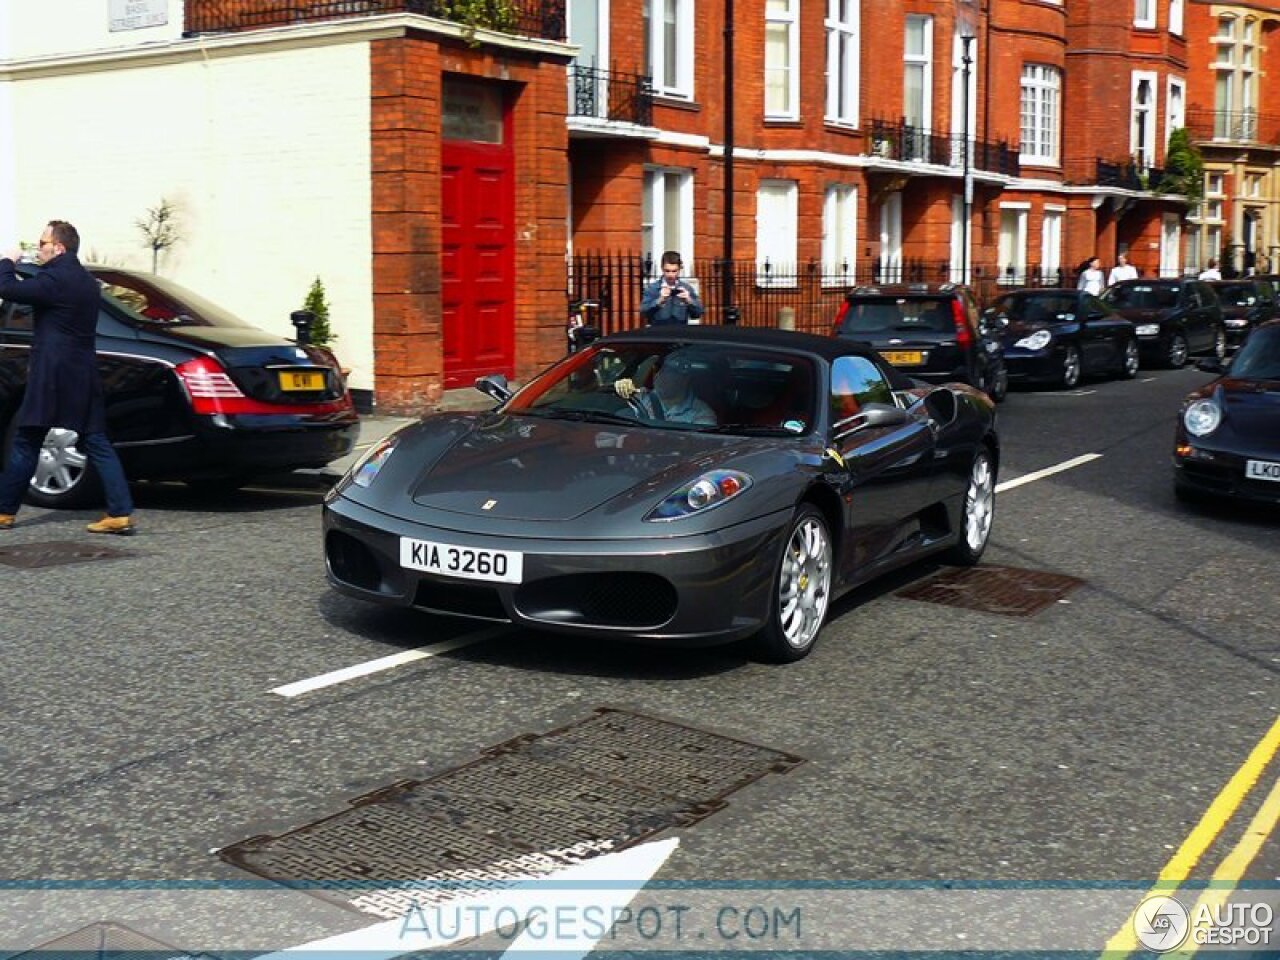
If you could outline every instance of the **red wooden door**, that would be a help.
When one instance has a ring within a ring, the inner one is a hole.
[[[509,114],[499,87],[468,84],[452,99],[446,91],[446,108],[461,102],[465,114],[460,122],[445,123],[442,150],[442,295],[444,387],[449,388],[471,386],[477,376],[492,372],[514,377],[514,176]],[[491,124],[476,120],[477,112],[490,113],[499,111]],[[461,139],[467,136],[478,136],[486,139]]]

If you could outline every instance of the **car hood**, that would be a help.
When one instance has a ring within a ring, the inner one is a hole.
[[[493,521],[560,522],[575,519],[621,497],[627,503],[638,496],[651,506],[691,475],[717,465],[726,453],[742,454],[759,445],[758,440],[657,428],[637,427],[538,417],[495,414],[454,426],[447,441],[425,436],[423,451],[435,447],[428,463],[421,460],[407,490],[415,505],[464,517]]]
[[[1280,448],[1280,381],[1236,378],[1227,377],[1219,381],[1216,386],[1226,415],[1225,419],[1239,435],[1261,439],[1267,437],[1275,439]]]

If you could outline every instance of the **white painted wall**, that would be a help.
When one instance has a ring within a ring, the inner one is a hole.
[[[150,270],[152,257],[135,222],[165,198],[177,207],[182,240],[161,258],[159,272],[195,290],[264,329],[290,336],[289,312],[300,307],[315,275],[326,285],[339,360],[352,369],[351,387],[373,389],[369,48],[366,39],[284,48],[211,46],[203,50],[195,39],[167,44],[160,62],[126,58],[30,73],[19,61],[0,66],[0,231],[0,250],[16,239],[33,240],[49,218],[68,219],[82,232],[82,258]]]
[[[0,60],[36,57],[74,52],[134,46],[179,38],[183,30],[183,0],[0,0]],[[143,13],[163,12],[168,22],[163,25],[111,31],[112,11],[140,17]]]

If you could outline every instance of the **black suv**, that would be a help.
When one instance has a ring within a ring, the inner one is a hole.
[[[999,331],[983,324],[976,299],[968,288],[952,284],[906,284],[857,287],[850,291],[835,320],[833,335],[866,342],[879,352],[884,359],[908,375],[932,382],[962,381],[985,391],[996,402],[1005,398],[1008,382]]]
[[[1120,314],[1134,323],[1144,366],[1154,362],[1178,369],[1185,365],[1190,354],[1209,353],[1221,359],[1225,353],[1226,339],[1223,312],[1216,293],[1208,282],[1189,278],[1173,279],[1140,279],[1120,281],[1103,292],[1101,299]]]
[[[1278,313],[1275,288],[1269,279],[1258,277],[1248,277],[1235,279],[1209,282],[1218,297],[1223,311],[1226,341],[1228,348],[1238,348],[1253,328],[1276,317]]]

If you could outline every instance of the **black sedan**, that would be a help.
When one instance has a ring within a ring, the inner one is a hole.
[[[1227,348],[1233,349],[1238,347],[1255,327],[1278,316],[1274,290],[1270,281],[1262,278],[1253,277],[1209,282],[1220,300],[1223,313]]]
[[[97,327],[98,363],[104,386],[108,434],[130,479],[174,479],[224,488],[234,487],[257,474],[322,466],[349,453],[355,442],[359,421],[337,362],[327,349],[295,343],[252,326],[180,286],[153,275],[112,268],[89,267],[104,287]],[[56,507],[80,505],[92,495],[96,479],[73,431],[55,429],[48,432],[27,497],[34,504]],[[8,448],[25,389],[27,362],[33,337],[31,308],[13,303],[0,303],[0,435]],[[39,267],[22,264],[19,273],[28,276]]]
[[[1179,369],[1185,365],[1190,355],[1208,353],[1221,359],[1225,355],[1226,337],[1223,313],[1217,294],[1208,282],[1189,278],[1170,279],[1140,279],[1121,281],[1107,288],[1100,297],[1114,309],[1134,323],[1144,366],[1158,364]]]
[[[1175,490],[1181,499],[1194,499],[1206,495],[1233,497],[1247,500],[1280,503],[1280,321],[1272,321],[1257,328],[1227,364],[1215,359],[1202,360],[1198,366],[1204,370],[1222,375],[1189,395],[1184,403],[1177,423],[1174,454]]]
[[[832,600],[853,586],[909,561],[941,551],[960,564],[977,563],[991,531],[999,450],[992,400],[967,385],[932,386],[908,379],[864,345],[787,331],[713,327],[664,327],[613,335],[567,357],[511,396],[500,376],[476,383],[500,403],[492,412],[437,414],[407,426],[371,449],[327,495],[323,525],[328,579],[340,592],[365,600],[600,638],[708,645],[754,636],[759,652],[776,661],[795,661],[810,652]]]
[[[1005,363],[1011,382],[1034,382],[1051,383],[1070,389],[1086,374],[1107,374],[1132,380],[1139,370],[1139,349],[1134,325],[1096,297],[1084,291],[1071,289],[1032,289],[1008,293],[998,298],[984,313],[988,325],[1002,330]]]

